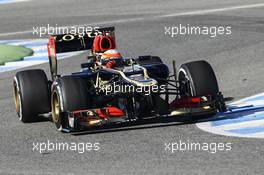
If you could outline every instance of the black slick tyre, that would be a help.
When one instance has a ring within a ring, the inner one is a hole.
[[[47,113],[51,111],[50,102],[50,89],[48,84],[48,80],[44,71],[39,69],[36,69],[32,70],[28,70],[17,72],[14,78],[13,83],[13,92],[16,110],[20,120],[25,123],[28,123],[33,122],[39,120],[38,115],[41,114]]]

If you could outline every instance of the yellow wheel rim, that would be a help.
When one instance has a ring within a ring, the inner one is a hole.
[[[52,98],[52,114],[53,122],[57,122],[59,121],[60,113],[60,105],[59,98],[56,92],[54,92]]]
[[[20,95],[16,81],[14,81],[13,90],[14,97],[15,107],[17,113],[20,114],[21,104],[21,100]]]

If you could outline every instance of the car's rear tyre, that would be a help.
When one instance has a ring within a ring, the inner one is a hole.
[[[217,80],[214,72],[211,66],[208,62],[204,61],[196,61],[192,62],[186,63],[180,67],[178,77],[181,87],[180,85],[181,93],[184,94],[188,94],[191,96],[201,96],[210,95],[215,96],[219,93],[219,89]],[[189,82],[190,83],[185,83],[185,82]]]
[[[89,91],[90,85],[89,87],[89,82],[79,77],[70,76],[66,76],[58,79],[54,84],[52,90],[51,100],[52,114],[52,118],[55,125],[58,130],[63,131],[67,129],[68,125],[67,116],[65,116],[65,112],[72,112],[72,111],[88,109],[91,105],[91,97]]]
[[[47,113],[51,111],[50,102],[50,89],[48,84],[48,80],[44,71],[42,70],[36,69],[34,70],[29,70],[17,72],[14,78],[13,85],[13,92],[16,110],[20,120],[25,123],[33,122],[39,120],[38,115],[40,114]]]

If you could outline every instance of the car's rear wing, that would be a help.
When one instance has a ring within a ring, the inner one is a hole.
[[[93,49],[94,43],[94,41],[97,35],[102,36],[111,36],[112,42],[115,46],[115,41],[114,27],[109,27],[107,28],[99,28],[93,31],[84,33],[82,34],[67,34],[53,35],[49,36],[49,39],[47,47],[48,47],[48,53],[49,61],[50,65],[51,75],[53,79],[57,76],[57,58],[56,54],[59,53],[88,50]],[[111,48],[113,48],[116,46],[113,47],[111,43]],[[100,45],[103,45],[102,41]],[[110,46],[106,46],[109,47],[110,49]]]

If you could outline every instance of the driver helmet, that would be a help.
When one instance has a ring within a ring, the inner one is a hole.
[[[101,61],[102,65],[104,65],[108,68],[112,68],[122,66],[122,56],[120,52],[114,49],[110,49],[112,50],[108,50],[103,53],[101,57]]]
[[[116,59],[122,59],[122,56],[120,52],[114,49],[110,49],[112,50],[108,50],[103,53],[101,57],[103,60]]]

